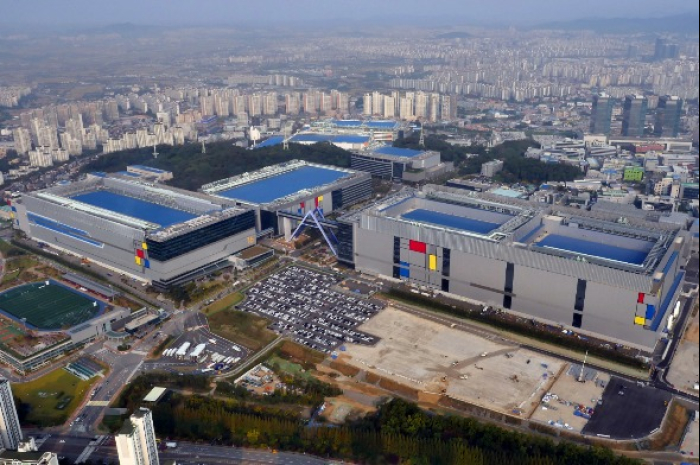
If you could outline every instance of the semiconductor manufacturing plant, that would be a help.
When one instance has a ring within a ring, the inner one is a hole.
[[[372,171],[393,172],[404,159],[432,164],[431,152],[391,153],[364,159],[360,169],[347,169],[294,160],[207,184],[195,193],[119,175],[90,175],[86,180],[27,194],[14,201],[15,224],[30,237],[49,246],[85,258],[165,290],[230,265],[232,256],[256,244],[265,235],[293,237],[301,224],[321,229],[325,240],[340,262],[361,272],[476,301],[584,334],[600,335],[618,343],[649,352],[674,322],[673,307],[679,295],[692,240],[683,226],[631,217],[621,220],[617,214],[536,203],[430,184],[418,190],[408,188],[351,212],[349,207],[372,198]],[[327,215],[336,211],[341,216],[333,221]]]
[[[682,267],[690,253],[690,235],[680,227],[662,222],[654,223],[632,217],[621,223],[618,215],[538,204],[441,186],[426,186],[420,191],[404,191],[339,219],[339,260],[365,273],[390,277],[415,285],[471,299],[583,333],[602,335],[611,340],[647,351],[652,349],[673,321],[673,307],[681,290],[684,272]]]

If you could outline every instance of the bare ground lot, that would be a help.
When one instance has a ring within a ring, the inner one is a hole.
[[[372,347],[348,344],[346,352],[341,353],[340,357],[343,362],[426,393],[446,395],[495,410],[508,413],[518,410],[528,417],[566,365],[555,359],[515,347],[505,345],[391,308],[387,308],[361,326],[362,330],[381,338],[379,343]]]
[[[676,353],[667,376],[668,381],[673,384],[676,388],[687,391],[693,392],[694,384],[700,382],[700,348],[698,335],[699,329],[699,315],[696,313],[689,325],[682,341],[679,346]]]
[[[546,423],[553,422],[560,427],[568,425],[572,431],[581,432],[588,422],[586,418],[573,414],[577,406],[582,405],[588,408],[598,408],[597,402],[603,397],[604,388],[600,383],[592,381],[581,383],[573,376],[564,373],[549,390],[550,396],[549,402],[542,402],[530,419]],[[609,374],[598,372],[598,381],[603,381],[606,386],[610,379]],[[568,373],[568,364],[566,370]]]

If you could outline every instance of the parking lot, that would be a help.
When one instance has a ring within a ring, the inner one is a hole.
[[[583,433],[589,435],[602,435],[609,436],[614,439],[623,439],[642,438],[648,436],[651,432],[660,427],[671,398],[669,393],[619,378],[613,376],[605,389],[602,398],[602,405],[599,405],[592,417],[583,429]]]
[[[274,331],[291,336],[296,342],[325,353],[329,353],[343,343],[372,344],[376,342],[376,337],[356,330],[357,326],[373,316],[384,307],[383,302],[371,299],[364,299],[337,292],[331,289],[339,282],[334,276],[299,267],[289,267],[256,284],[248,290],[246,301],[237,308],[266,317],[274,321],[271,327]]]
[[[555,427],[580,432],[584,429],[590,418],[602,402],[603,392],[610,380],[609,374],[588,368],[584,368],[584,382],[579,381],[581,373],[581,365],[572,365],[567,367],[565,374],[561,376],[543,397],[540,404],[533,414],[531,419],[545,423]]]
[[[156,361],[147,362],[146,367],[150,369],[159,369],[167,371],[186,371],[202,373],[210,373],[226,371],[240,364],[249,356],[249,352],[246,348],[233,343],[210,332],[204,327],[185,332],[165,350],[160,358]],[[194,356],[194,352],[198,345],[203,345],[203,350]],[[187,347],[184,351],[176,352],[183,347]]]

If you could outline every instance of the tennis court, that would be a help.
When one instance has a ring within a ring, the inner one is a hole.
[[[104,310],[105,304],[64,286],[54,281],[49,281],[48,285],[44,282],[28,284],[13,288],[0,294],[0,311],[20,322],[26,317],[27,326],[42,330],[57,330],[69,328],[93,318]]]

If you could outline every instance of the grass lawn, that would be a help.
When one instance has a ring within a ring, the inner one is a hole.
[[[255,351],[264,347],[276,338],[275,333],[267,329],[270,321],[255,315],[235,310],[228,309],[219,311],[209,317],[209,325],[212,332],[233,342],[239,343],[244,346]]]
[[[61,368],[33,381],[25,383],[13,383],[12,389],[15,396],[31,407],[23,423],[44,427],[55,426],[63,424],[89,393],[91,386],[98,380],[97,376],[88,381],[83,381]],[[56,408],[67,403],[63,409]]]
[[[39,263],[36,258],[29,256],[23,256],[7,260],[5,264],[6,268],[6,273],[1,283],[9,283],[17,280],[24,271],[35,266]]]
[[[278,365],[281,371],[287,373],[291,375],[299,376],[306,379],[311,379],[314,377],[307,371],[304,370],[302,373],[303,368],[301,365],[285,360],[281,358],[276,355],[273,355],[265,362],[270,366]]]
[[[234,292],[204,308],[204,314],[210,315],[230,308],[236,305],[241,302],[244,298],[243,294],[239,292]]]

